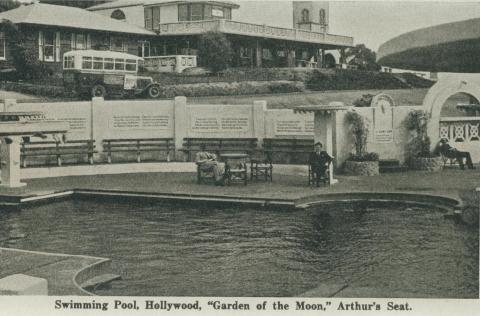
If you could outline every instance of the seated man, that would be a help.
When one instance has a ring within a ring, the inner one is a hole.
[[[315,175],[317,187],[319,184],[320,179],[325,177],[325,173],[327,169],[329,164],[334,159],[326,151],[322,150],[323,146],[321,142],[317,142],[314,146],[314,151],[310,154],[308,163],[311,167],[312,173]]]
[[[200,151],[196,155],[195,161],[200,171],[207,172],[213,172],[216,185],[217,184],[223,184],[223,172],[220,167],[216,159],[217,159],[216,155],[206,151],[206,145],[201,143],[200,147]]]
[[[462,170],[464,169],[464,162],[463,160],[465,157],[466,163],[469,169],[475,169],[475,168],[472,163],[471,156],[469,152],[460,151],[455,148],[451,147],[448,143],[448,139],[442,138],[437,146],[436,151],[440,153],[442,155],[448,158],[457,160]]]

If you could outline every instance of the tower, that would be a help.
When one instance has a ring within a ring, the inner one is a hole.
[[[293,1],[293,28],[297,28],[314,32],[328,33],[329,17],[329,2],[325,1]]]

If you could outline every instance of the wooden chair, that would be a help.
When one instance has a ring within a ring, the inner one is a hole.
[[[447,165],[447,164],[451,166],[456,165],[458,161],[457,158],[451,158],[444,155],[442,153],[441,156],[443,163],[443,167],[444,169]]]
[[[267,156],[257,154],[250,159],[250,179],[252,182],[254,178],[257,181],[262,178],[266,181],[272,182],[273,165],[271,159]]]
[[[311,186],[315,184],[318,188],[320,183],[321,182],[325,184],[330,184],[330,174],[331,162],[329,162],[325,171],[323,175],[320,175],[320,176],[313,172],[312,168],[310,164],[308,166],[308,185]]]
[[[199,165],[197,165],[197,183],[200,184],[214,183],[215,181],[215,176],[213,172],[214,171],[205,171],[201,170]]]

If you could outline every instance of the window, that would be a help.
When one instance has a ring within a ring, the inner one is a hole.
[[[153,28],[152,19],[152,12],[151,8],[145,8],[144,12],[145,20],[145,28],[151,30]]]
[[[301,13],[301,21],[304,22],[309,22],[310,18],[309,20],[309,10],[305,9],[303,9]]]
[[[123,70],[121,71],[125,70],[125,61],[124,59],[120,59],[116,58],[115,61],[115,70]]]
[[[72,50],[76,50],[89,49],[91,48],[91,44],[90,35],[88,34],[84,34],[72,33],[71,36],[71,46]]]
[[[126,20],[126,17],[123,11],[119,9],[115,10],[114,10],[111,15],[111,18],[119,20]]]
[[[213,7],[212,8],[212,17],[219,18],[224,18],[224,11],[222,7],[215,6]]]
[[[56,61],[61,63],[60,54],[60,32],[43,31],[39,31],[39,60],[43,61],[52,62]]]
[[[190,4],[178,4],[178,21],[196,21],[200,20],[223,19],[231,19],[231,8],[228,8],[220,6],[212,6],[211,4],[194,3]]]
[[[136,60],[134,59],[127,59],[126,62],[125,67],[126,71],[136,71]]]
[[[154,30],[158,30],[160,26],[159,27],[160,21],[160,7],[157,6],[157,7],[150,8],[152,9],[152,18],[153,28]]]
[[[83,57],[82,58],[82,69],[92,69],[92,57],[85,56]]]
[[[4,32],[0,32],[0,60],[5,60],[6,58],[6,41],[5,34]]]
[[[189,19],[189,5],[183,4],[179,5],[178,6],[178,21],[188,21]]]
[[[93,69],[97,70],[101,70],[103,69],[103,65],[104,63],[103,58],[99,57],[94,57],[93,60]]]
[[[111,37],[110,42],[110,50],[115,51],[119,51],[123,52],[125,47],[123,38],[118,37]]]
[[[114,59],[112,58],[104,58],[104,69],[107,70],[113,70],[114,68]]]
[[[148,41],[139,41],[138,44],[138,53],[137,55],[141,57],[149,57],[151,48],[150,47],[150,42]]]
[[[74,69],[75,67],[74,60],[74,56],[64,56],[64,69]]]
[[[324,25],[326,25],[326,13],[325,9],[320,9],[319,16],[319,24]]]
[[[262,58],[266,60],[272,60],[273,58],[273,56],[271,50],[267,48],[263,48],[262,51]]]

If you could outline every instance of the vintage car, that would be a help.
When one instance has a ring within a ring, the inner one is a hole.
[[[120,52],[108,51],[85,50],[69,51],[64,54],[63,63],[63,77],[64,85],[67,90],[75,92],[81,96],[86,98],[91,97],[104,97],[114,95],[139,95],[143,94],[153,98],[160,97],[161,91],[159,84],[154,82],[151,77],[143,76],[138,76],[139,63],[144,60],[137,56]]]

